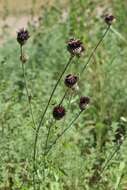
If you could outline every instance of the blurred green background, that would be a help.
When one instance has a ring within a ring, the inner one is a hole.
[[[63,130],[79,111],[78,105],[79,96],[83,95],[90,96],[91,100],[91,105],[75,124],[72,129],[68,131],[51,152],[47,159],[46,178],[46,190],[92,190],[96,189],[105,190],[127,190],[127,160],[126,139],[123,143],[119,152],[114,156],[109,165],[108,169],[104,172],[103,177],[98,186],[94,183],[100,166],[104,163],[109,156],[116,147],[114,143],[116,129],[120,127],[127,127],[127,29],[126,25],[127,21],[127,0],[67,0],[41,1],[37,0],[21,1],[6,0],[0,2],[0,12],[1,16],[0,21],[1,28],[0,29],[0,136],[0,190],[24,190],[33,189],[32,184],[32,157],[33,151],[34,133],[27,100],[20,60],[19,61],[20,53],[19,45],[16,40],[16,31],[24,26],[28,28],[31,36],[24,48],[25,52],[29,58],[26,64],[26,71],[29,90],[32,95],[32,105],[36,122],[38,123],[42,111],[50,95],[52,88],[69,57],[66,47],[66,43],[69,38],[73,36],[82,40],[86,50],[84,55],[78,61],[76,57],[65,75],[69,73],[79,74],[87,60],[91,51],[95,46],[107,27],[103,20],[103,15],[108,12],[115,14],[116,20],[103,42],[94,55],[94,56],[79,82],[79,91],[74,94],[65,121],[61,121],[52,126],[52,133],[50,137],[51,143],[59,131]],[[41,188],[42,190],[43,147],[47,132],[47,129],[52,119],[52,112],[53,106],[59,102],[64,93],[65,89],[64,82],[62,80],[51,103],[50,108],[45,118],[45,125],[40,132],[38,147],[38,173]],[[65,107],[67,107],[69,97],[67,97],[64,102]]]

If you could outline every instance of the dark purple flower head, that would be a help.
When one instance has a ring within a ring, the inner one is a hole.
[[[74,75],[70,74],[68,75],[67,75],[64,82],[67,87],[71,88],[77,83],[78,79],[78,77]]]
[[[115,137],[114,142],[118,144],[122,144],[125,138],[126,131],[125,126],[121,124],[116,130],[115,133]]]
[[[80,98],[79,106],[81,110],[84,110],[86,107],[90,102],[90,98],[88,97],[84,97],[86,96]]]
[[[29,38],[30,36],[29,37],[29,32],[23,28],[24,29],[20,29],[18,33],[17,31],[17,40],[18,42],[21,46],[24,45]]]
[[[106,21],[106,24],[110,25],[115,21],[115,17],[113,15],[107,14],[104,16],[105,23]]]
[[[60,105],[59,105],[55,107],[54,106],[53,112],[53,116],[56,120],[60,120],[61,119],[65,116],[66,112],[64,107]]]
[[[75,55],[80,56],[81,54],[85,49],[82,42],[78,39],[72,39],[74,38],[70,39],[67,43],[67,50],[73,55]]]

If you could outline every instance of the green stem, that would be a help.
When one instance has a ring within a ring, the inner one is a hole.
[[[47,147],[48,147],[48,142],[51,130],[53,124],[54,125],[56,121],[57,120],[53,121],[52,122],[49,127],[48,130],[48,131],[45,144],[44,149],[44,161],[43,174],[43,181],[45,181],[45,174],[46,160],[45,159]]]
[[[101,179],[102,175],[107,167],[108,167],[109,162],[110,162],[118,151],[119,151],[121,144],[119,144],[119,146],[114,150],[105,163],[102,169],[101,170],[100,174],[98,175],[100,176],[99,181]]]
[[[122,144],[120,143],[112,153],[107,160],[101,170],[100,175],[99,173],[99,178],[98,183],[100,181],[104,172],[108,166],[110,162],[113,158],[118,152],[120,149]],[[126,137],[127,137],[125,134],[124,141]]]
[[[53,125],[57,122],[56,121],[55,119],[54,122],[51,123],[48,129],[48,131],[45,144],[44,151],[44,162],[43,175],[43,181],[45,181],[45,169],[46,163],[45,158],[48,145],[48,142],[49,138],[52,125]],[[59,104],[60,106],[62,104],[67,94],[68,90],[69,89],[67,89],[64,94]]]
[[[68,89],[67,89],[64,94],[59,104],[59,105],[63,105],[62,104],[68,92]]]
[[[46,156],[49,152],[54,146],[57,142],[65,133],[65,132],[71,128],[76,120],[77,120],[83,111],[80,111],[76,116],[71,122],[68,126],[69,127],[67,127],[59,134],[58,135],[54,141],[50,146],[48,150],[46,152]]]
[[[27,79],[25,71],[25,65],[23,61],[23,48],[24,47],[20,46],[20,53],[22,65],[22,67],[24,82],[25,86],[27,95],[29,105],[31,117],[33,124],[33,129],[36,130],[36,125],[33,112],[31,102],[30,98],[31,99],[28,88],[27,83]],[[35,184],[35,177],[33,174],[33,178],[34,190],[36,189]]]
[[[45,144],[44,151],[45,151],[44,154],[44,162],[43,175],[43,181],[45,181],[45,169],[46,163],[45,159],[47,147],[48,146],[48,142],[49,138],[52,125],[54,125],[56,121],[55,119],[55,121],[51,123],[48,129],[48,131]],[[59,104],[60,106],[62,104],[67,94],[68,90],[69,89],[67,89],[64,94],[64,95],[61,100]]]
[[[81,76],[82,75],[87,66],[91,60],[97,49],[102,42],[108,32],[110,28],[110,25],[109,25],[106,30],[102,37],[97,44],[91,53],[88,59],[81,72]]]
[[[39,132],[41,126],[46,113],[48,109],[50,103],[57,87],[60,82],[60,81],[62,78],[62,77],[69,66],[70,65],[73,58],[73,57],[72,55],[69,59],[69,60],[66,65],[64,69],[58,79],[53,89],[47,104],[44,111],[42,115],[38,126],[37,127],[35,137],[34,146],[33,161],[33,167],[35,172],[36,170],[36,162],[35,164],[36,158],[36,154],[37,144]]]
[[[25,64],[22,62],[22,67],[24,82],[25,86],[28,100],[30,111],[31,117],[33,124],[33,129],[35,130],[36,129],[36,125],[33,112],[31,102],[30,98],[31,100],[31,96],[30,96],[28,88],[26,75],[25,70]],[[21,61],[22,61],[23,55],[23,50],[21,45],[21,53],[20,51],[21,55]]]

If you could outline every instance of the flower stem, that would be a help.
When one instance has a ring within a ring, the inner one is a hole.
[[[50,125],[48,129],[48,131],[45,144],[44,151],[44,164],[43,177],[43,181],[45,181],[45,168],[46,162],[45,161],[46,151],[48,146],[48,142],[49,138],[52,125],[53,125],[57,122],[56,121],[55,119]],[[59,104],[60,106],[62,104],[67,94],[68,90],[69,89],[67,89],[64,94]]]
[[[71,63],[72,60],[74,56],[71,56],[69,59],[69,60],[66,65],[64,69],[58,79],[53,89],[47,104],[44,111],[42,115],[38,126],[37,127],[35,137],[34,146],[33,161],[33,166],[35,172],[36,170],[36,162],[35,164],[36,160],[36,154],[37,144],[39,132],[41,126],[46,113],[48,109],[50,103],[57,87],[60,82],[61,79],[67,69]]]
[[[43,180],[45,183],[45,173],[46,163],[45,156],[46,158],[46,153],[48,145],[48,142],[51,130],[52,126],[55,125],[56,121],[55,119],[55,121],[53,120],[48,129],[48,131],[45,143],[44,150],[44,159],[43,164],[44,162],[43,171]]]
[[[99,176],[99,178],[98,183],[101,179],[103,174],[107,167],[108,167],[109,163],[118,152],[120,149],[122,144],[121,142],[111,154],[105,163],[101,170]],[[124,141],[126,137],[126,136],[125,134]]]
[[[63,105],[62,104],[68,92],[68,89],[67,89],[64,94],[59,104],[59,105]]]
[[[105,169],[107,168],[109,163],[113,158],[115,155],[115,153],[116,155],[119,150],[120,150],[121,144],[119,144],[119,146],[114,150],[105,163],[101,170],[100,175],[99,173],[100,178],[99,176],[99,182],[101,178],[103,173],[104,173]]]
[[[91,53],[88,59],[81,72],[81,76],[82,75],[87,66],[91,60],[91,59],[99,46],[102,42],[108,32],[110,28],[110,26],[109,24],[105,32],[102,37],[98,42],[97,44]]]
[[[33,124],[33,129],[35,130],[36,129],[36,125],[33,112],[31,102],[31,96],[29,92],[27,84],[27,80],[25,70],[25,65],[22,61],[23,55],[23,50],[21,45],[20,51],[21,55],[22,69],[24,81],[25,86],[28,100],[30,111],[31,117]]]
[[[46,155],[47,155],[57,142],[64,134],[65,132],[71,128],[74,123],[79,117],[83,111],[80,111],[76,116],[71,122],[68,126],[69,127],[67,127],[59,134],[58,135],[54,141],[50,146],[48,150],[46,151]]]
[[[25,65],[23,61],[23,48],[21,44],[20,49],[20,59],[22,63],[22,69],[24,81],[25,86],[28,100],[29,106],[31,117],[33,124],[33,129],[36,130],[36,125],[33,112],[32,107],[31,100],[31,96],[30,96],[27,84],[27,79],[25,71]],[[33,179],[34,189],[36,189],[35,186],[35,177],[33,174]]]

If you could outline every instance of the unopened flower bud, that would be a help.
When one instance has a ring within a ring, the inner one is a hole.
[[[84,110],[90,102],[90,98],[88,97],[81,97],[80,99],[79,106],[81,110]]]
[[[57,120],[58,120],[62,119],[65,115],[66,112],[64,107],[60,105],[59,105],[55,107],[54,106],[53,113],[53,117]]]
[[[66,86],[70,88],[74,87],[74,86],[77,82],[78,81],[78,77],[74,75],[70,74],[68,75],[67,75],[64,82]]]
[[[20,59],[22,63],[26,63],[28,60],[28,56],[24,54],[20,56]]]
[[[67,49],[71,54],[71,55],[75,56],[74,55],[80,56],[81,54],[85,49],[82,42],[78,39],[72,39],[74,38],[70,39],[67,43]]]
[[[30,36],[29,37],[29,32],[23,28],[24,29],[20,29],[18,33],[17,31],[17,40],[20,45],[23,46],[29,38]]]
[[[110,14],[106,14],[104,17],[104,19],[106,23],[106,24],[110,25],[115,21],[115,17],[114,16]]]

